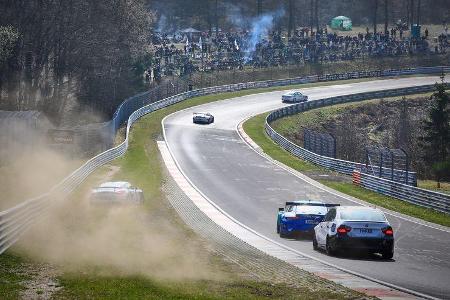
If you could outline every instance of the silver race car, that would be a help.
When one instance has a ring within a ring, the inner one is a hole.
[[[209,124],[214,123],[214,116],[209,113],[193,113],[193,123],[198,124]]]
[[[104,203],[107,204],[111,203],[130,204],[139,204],[143,203],[144,199],[143,191],[142,190],[132,186],[129,182],[107,182],[102,184],[98,187],[92,189],[90,199],[91,203],[98,204]]]
[[[282,95],[282,102],[291,103],[295,103],[304,102],[308,101],[308,96],[304,95],[299,91],[291,91]]]
[[[313,248],[316,249],[321,248],[325,249],[328,255],[334,255],[341,251],[358,250],[362,250],[368,253],[380,253],[384,259],[391,259],[394,254],[394,231],[382,211],[375,208],[360,206],[340,206],[331,208],[320,223],[314,227]]]

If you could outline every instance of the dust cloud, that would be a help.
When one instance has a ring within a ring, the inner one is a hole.
[[[110,169],[108,174],[97,172],[91,175],[89,182],[85,184],[67,199],[57,198],[44,215],[38,217],[13,248],[19,253],[43,263],[49,263],[61,270],[103,275],[140,275],[158,279],[182,280],[187,279],[219,279],[225,276],[215,264],[211,264],[211,253],[202,242],[183,228],[183,224],[174,216],[175,212],[163,200],[146,199],[151,205],[130,206],[118,205],[93,205],[89,200],[90,191],[92,187],[113,177],[114,170]],[[0,166],[0,209],[4,210],[32,197],[48,192],[51,188],[83,163],[81,159],[77,160],[52,149],[43,141],[34,144],[31,151],[18,151],[21,146],[17,144],[16,154],[13,160]],[[24,128],[23,133],[32,134]]]
[[[55,185],[77,168],[83,164],[84,160],[80,158],[76,159],[70,159],[65,155],[51,149],[40,143],[32,146],[32,149],[23,151],[21,149],[22,145],[17,145],[13,147],[10,146],[10,150],[14,155],[14,159],[5,163],[0,166],[0,210],[5,210],[30,198],[38,196],[48,191]]]
[[[75,199],[68,199],[53,206],[48,213],[25,234],[17,245],[18,250],[33,258],[59,266],[66,271],[74,271],[89,272],[93,270],[100,275],[138,275],[150,277],[154,279],[169,279],[174,280],[223,278],[208,261],[208,252],[200,242],[186,234],[185,229],[180,229],[183,225],[168,219],[171,210],[166,207],[160,216],[157,211],[149,212],[145,205],[136,206],[114,205],[96,205],[89,202],[88,191],[85,196]]]

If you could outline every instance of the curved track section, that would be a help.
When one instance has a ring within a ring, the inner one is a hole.
[[[352,199],[323,188],[311,181],[289,172],[256,153],[243,142],[236,130],[237,125],[249,116],[284,106],[280,101],[282,92],[273,92],[236,98],[208,104],[178,112],[167,117],[163,123],[167,143],[183,172],[214,203],[241,223],[274,240],[306,254],[348,270],[405,288],[436,297],[445,298],[450,294],[450,287],[448,279],[450,272],[450,231],[431,226],[394,214],[389,214],[388,217],[396,232],[396,244],[394,260],[384,261],[374,257],[364,258],[347,257],[341,258],[329,257],[322,253],[312,250],[311,242],[307,240],[292,240],[279,238],[275,231],[276,210],[287,200],[307,198],[340,203],[344,205],[355,205]],[[371,91],[428,84],[438,81],[439,77],[416,77],[392,80],[384,80],[302,89],[313,100],[326,97]],[[215,124],[206,126],[192,124],[192,115],[193,111],[209,111],[215,116]]]

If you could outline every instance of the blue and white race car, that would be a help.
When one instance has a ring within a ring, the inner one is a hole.
[[[321,222],[328,211],[328,208],[337,206],[340,204],[328,204],[318,201],[303,200],[301,201],[291,201],[286,203],[284,208],[279,208],[277,219],[277,233],[279,233],[280,237],[286,237],[295,233],[312,233],[315,226]]]
[[[368,253],[380,253],[384,259],[391,259],[394,254],[394,233],[392,228],[382,211],[375,208],[360,206],[340,206],[342,207],[331,208],[322,221],[314,228],[313,245],[314,249],[322,248],[326,251],[328,255],[336,255],[342,250],[363,250]]]

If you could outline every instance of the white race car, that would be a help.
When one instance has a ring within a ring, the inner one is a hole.
[[[109,203],[132,204],[139,204],[143,203],[144,199],[143,191],[142,190],[132,186],[131,187],[131,183],[119,181],[121,182],[107,182],[102,184],[98,187],[92,189],[90,199],[91,203],[99,204],[102,203]]]
[[[341,206],[331,208],[320,223],[314,227],[313,246],[314,249],[322,248],[326,251],[328,255],[337,255],[339,251],[362,250],[369,253],[380,253],[384,259],[391,259],[394,254],[394,233],[393,229],[382,211],[375,208],[359,206]]]
[[[282,95],[282,102],[291,103],[295,103],[304,102],[308,101],[308,96],[302,94],[301,92],[297,91],[291,91]]]
[[[193,123],[200,124],[209,124],[214,123],[214,116],[209,113],[193,113]]]

